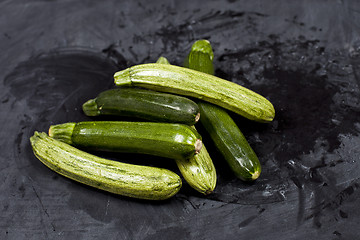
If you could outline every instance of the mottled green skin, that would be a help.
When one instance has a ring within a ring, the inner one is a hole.
[[[202,119],[199,121],[202,123],[217,147],[228,163],[228,164],[237,177],[244,180],[255,180],[261,174],[261,165],[255,153],[236,124],[227,112],[223,108],[207,103],[199,101],[198,105],[200,106]],[[190,68],[210,74],[214,74],[213,61],[212,62],[213,57],[210,42],[199,40],[193,44],[192,49],[187,58],[188,66]]]
[[[162,200],[170,198],[178,192],[182,185],[180,177],[172,171],[165,169],[145,166],[135,165],[104,159],[82,151],[67,144],[49,137],[46,133],[41,133],[35,132],[30,140],[34,154],[41,162],[54,171],[62,175],[71,179],[90,186],[113,193],[135,198],[153,200]]]
[[[195,102],[187,98],[177,95],[153,91],[145,89],[131,88],[117,88],[102,92],[94,99],[92,99],[83,104],[83,110],[86,115],[91,116],[109,115],[133,117],[141,119],[145,119],[150,121],[182,123],[189,125],[195,124],[199,118],[199,108]]]
[[[217,179],[216,170],[212,160],[204,144],[201,151],[197,154],[187,160],[177,159],[176,163],[182,175],[188,184],[197,191],[205,195],[207,195],[213,192],[216,186]]]
[[[163,92],[167,92],[187,96],[194,97],[223,107],[251,120],[262,122],[267,122],[272,121],[275,115],[275,111],[273,106],[267,99],[256,93],[233,82],[222,79],[209,74],[186,68],[167,64],[142,64],[134,66],[118,72],[114,74],[115,84],[118,86],[137,86]]]
[[[89,122],[67,123],[56,125],[52,125],[49,130],[49,135],[54,138],[61,140],[69,138],[72,140],[68,143],[78,148],[88,150],[118,152],[137,153],[146,154],[174,159],[187,159],[193,156],[201,149],[202,145],[199,134],[189,126],[183,124],[167,123],[143,122],[104,121],[91,121]],[[68,126],[75,123],[73,128]],[[69,137],[64,137],[65,134]]]

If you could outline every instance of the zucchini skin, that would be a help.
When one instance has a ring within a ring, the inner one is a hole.
[[[153,167],[128,164],[101,158],[80,150],[65,143],[49,137],[46,133],[35,132],[30,140],[33,151],[36,157],[45,165],[59,174],[76,181],[102,190],[121,195],[134,198],[152,200],[165,200],[175,195],[180,189],[182,185],[181,178],[172,171],[165,169]]]
[[[193,129],[188,125],[172,123],[138,122],[112,121],[86,121],[88,122],[67,123],[49,126],[49,136],[84,150],[118,152],[137,153],[146,154],[175,159],[187,159],[198,153],[201,149],[202,145],[201,136]]]
[[[201,193],[205,195],[211,194],[214,190],[216,186],[217,179],[216,170],[212,160],[204,144],[201,150],[199,153],[187,160],[177,159],[176,163],[181,173],[185,180],[192,188]]]
[[[217,179],[216,170],[212,160],[204,144],[201,151],[197,154],[190,158],[186,160],[180,159],[175,160],[178,167],[181,173],[185,180],[192,188],[201,193],[205,195],[211,194],[214,190],[216,186]],[[166,58],[162,57],[161,62],[163,64],[170,64]],[[195,126],[192,126],[193,129],[196,130]],[[160,57],[157,62],[158,64],[160,61]]]
[[[204,39],[199,39],[201,40],[198,40],[192,45],[191,50],[187,57],[185,58],[184,63],[184,67],[185,67],[199,71],[205,73],[212,75],[214,75],[214,68],[212,62],[214,58],[214,54],[211,45],[209,41]],[[208,61],[211,61],[211,64],[208,64]]]
[[[216,147],[222,154],[231,169],[238,178],[247,181],[251,181],[257,179],[261,172],[261,165],[257,156],[236,124],[226,111],[226,110],[214,105],[200,101],[198,104],[200,108],[202,117],[200,121],[214,142]],[[213,57],[210,43],[199,40],[194,43],[190,52],[187,58],[188,67],[193,69],[211,74],[214,74],[213,62],[212,61]]]
[[[162,92],[166,92],[193,97],[215,104],[234,112],[248,119],[260,122],[267,122],[272,121],[275,115],[275,111],[273,106],[267,99],[252,91],[233,82],[222,79],[209,74],[183,67],[166,64],[149,63],[145,64],[136,65],[121,71],[115,72],[114,77],[115,85],[120,86],[126,86],[141,87]]]
[[[251,181],[257,179],[261,172],[261,165],[257,156],[236,124],[226,111],[214,105],[205,102],[199,105],[202,117],[201,119],[201,123],[209,134],[216,147],[224,157],[231,169],[237,177],[245,181]]]
[[[162,56],[161,56],[157,59],[156,63],[161,64],[170,64],[170,63],[167,58],[166,58]]]
[[[170,122],[181,123],[189,125],[194,125],[199,120],[200,116],[199,108],[195,102],[187,98],[171,94],[153,91],[145,89],[131,88],[116,88],[101,92],[95,99],[91,99],[84,103],[82,107],[84,113],[88,116],[94,116],[107,115],[133,117],[144,119],[151,121],[164,122]]]

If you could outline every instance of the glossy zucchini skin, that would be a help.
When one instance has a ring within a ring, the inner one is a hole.
[[[187,159],[198,153],[201,149],[202,145],[201,136],[193,129],[189,125],[170,123],[140,122],[110,121],[89,121],[74,123],[73,122],[49,126],[49,136],[84,150],[118,152],[137,153],[146,154],[175,159]]]
[[[252,91],[233,82],[222,79],[209,74],[197,71],[192,69],[166,64],[144,64],[136,65],[118,72],[114,73],[115,84],[118,86],[126,86],[141,87],[162,92],[166,92],[193,97],[215,104],[239,114],[248,119],[260,122],[267,122],[272,121],[275,115],[275,111],[273,105],[264,97]]]
[[[217,179],[216,170],[212,160],[204,144],[201,151],[197,154],[190,158],[186,160],[180,159],[176,159],[176,163],[181,173],[185,180],[192,188],[201,193],[205,195],[211,194],[214,190],[216,186]],[[161,61],[158,60],[157,63],[161,62],[163,64],[170,64],[166,58],[162,57]],[[196,130],[195,126],[192,126],[193,129]]]
[[[209,134],[216,147],[224,157],[231,169],[237,177],[245,181],[251,181],[257,179],[261,172],[261,165],[257,156],[236,124],[225,110],[211,104],[205,102],[199,105],[202,117],[201,123]]]
[[[261,165],[257,156],[236,124],[225,109],[212,104],[200,101],[198,102],[201,112],[201,123],[207,131],[214,142],[217,148],[221,153],[236,176],[241,179],[247,181],[251,181],[257,179],[261,172]],[[212,49],[210,43],[205,40],[199,40],[194,43],[186,61],[189,68],[211,74],[214,74]]]
[[[177,95],[136,88],[115,88],[100,93],[95,99],[91,99],[84,103],[82,107],[84,113],[88,116],[96,116],[105,115],[120,116],[133,117],[146,120],[160,122],[168,122],[181,123],[189,125],[194,125],[199,120],[200,116],[199,108],[195,102],[187,98]]]
[[[35,132],[30,140],[33,151],[35,155],[41,162],[54,171],[68,178],[92,187],[113,193],[133,198],[153,200],[165,200],[175,195],[180,189],[182,185],[181,178],[172,171],[165,169],[153,167],[128,164],[101,158],[80,150],[65,143],[51,138],[45,133]]]

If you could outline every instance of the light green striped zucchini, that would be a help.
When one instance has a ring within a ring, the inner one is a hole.
[[[214,190],[216,186],[217,179],[216,170],[212,160],[204,144],[201,151],[197,154],[187,160],[183,160],[177,159],[176,163],[182,175],[186,181],[192,188],[205,195],[211,194]]]
[[[155,63],[151,64],[144,64],[136,65],[118,72],[114,73],[115,84],[118,86],[130,86],[141,87],[163,92],[167,92],[182,95],[193,97],[215,104],[239,114],[248,119],[260,122],[267,122],[272,121],[275,115],[275,111],[273,105],[264,97],[252,91],[233,82],[222,79],[209,74],[186,68],[167,64],[160,64]]]
[[[216,170],[212,160],[206,148],[203,143],[201,151],[197,154],[190,158],[185,160],[181,159],[175,159],[177,165],[182,175],[187,183],[194,189],[202,194],[207,195],[213,192],[216,186],[217,179]],[[164,64],[170,64],[166,58],[162,57],[161,62]],[[192,128],[196,130],[194,125]],[[156,62],[158,63],[160,59]]]
[[[101,158],[80,150],[65,143],[51,138],[45,133],[35,132],[30,140],[34,154],[41,162],[54,171],[66,177],[81,183],[109,192],[135,198],[153,200],[162,200],[170,198],[178,192],[182,186],[182,182],[180,177],[172,171],[165,169],[153,167],[128,164]]]

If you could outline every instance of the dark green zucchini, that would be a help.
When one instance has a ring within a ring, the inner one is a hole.
[[[202,145],[201,136],[193,129],[189,125],[170,123],[140,122],[103,121],[92,121],[88,122],[68,123],[49,126],[49,136],[85,150],[122,152],[146,154],[175,159],[187,159],[198,153],[201,149]]]
[[[134,88],[117,88],[105,91],[101,93],[94,99],[89,100],[82,106],[84,113],[88,116],[110,115],[132,117],[160,122],[168,122],[181,123],[189,125],[195,124],[199,119],[200,115],[198,106],[195,102],[187,98],[181,96],[153,91],[144,89]]]
[[[212,104],[200,101],[198,104],[200,108],[201,116],[202,116],[200,122],[207,131],[214,142],[217,148],[222,154],[230,167],[237,177],[245,181],[257,179],[261,172],[261,166],[257,156],[236,124],[225,109]],[[213,57],[210,43],[205,40],[199,40],[193,44],[193,46],[185,62],[187,63],[189,68],[210,74],[214,74],[213,61],[212,62]]]
[[[30,140],[34,154],[41,162],[54,171],[62,175],[71,179],[90,186],[113,193],[135,198],[154,200],[163,200],[171,197],[179,191],[182,185],[181,178],[176,174],[170,170],[153,167],[128,164],[101,158],[80,150],[65,143],[51,138],[45,133],[41,133],[35,132]]]
[[[249,181],[257,179],[261,172],[261,165],[257,156],[236,124],[226,111],[212,104],[203,102],[199,105],[202,116],[201,123],[209,134],[215,145],[224,157],[231,169],[237,177],[245,181]]]

